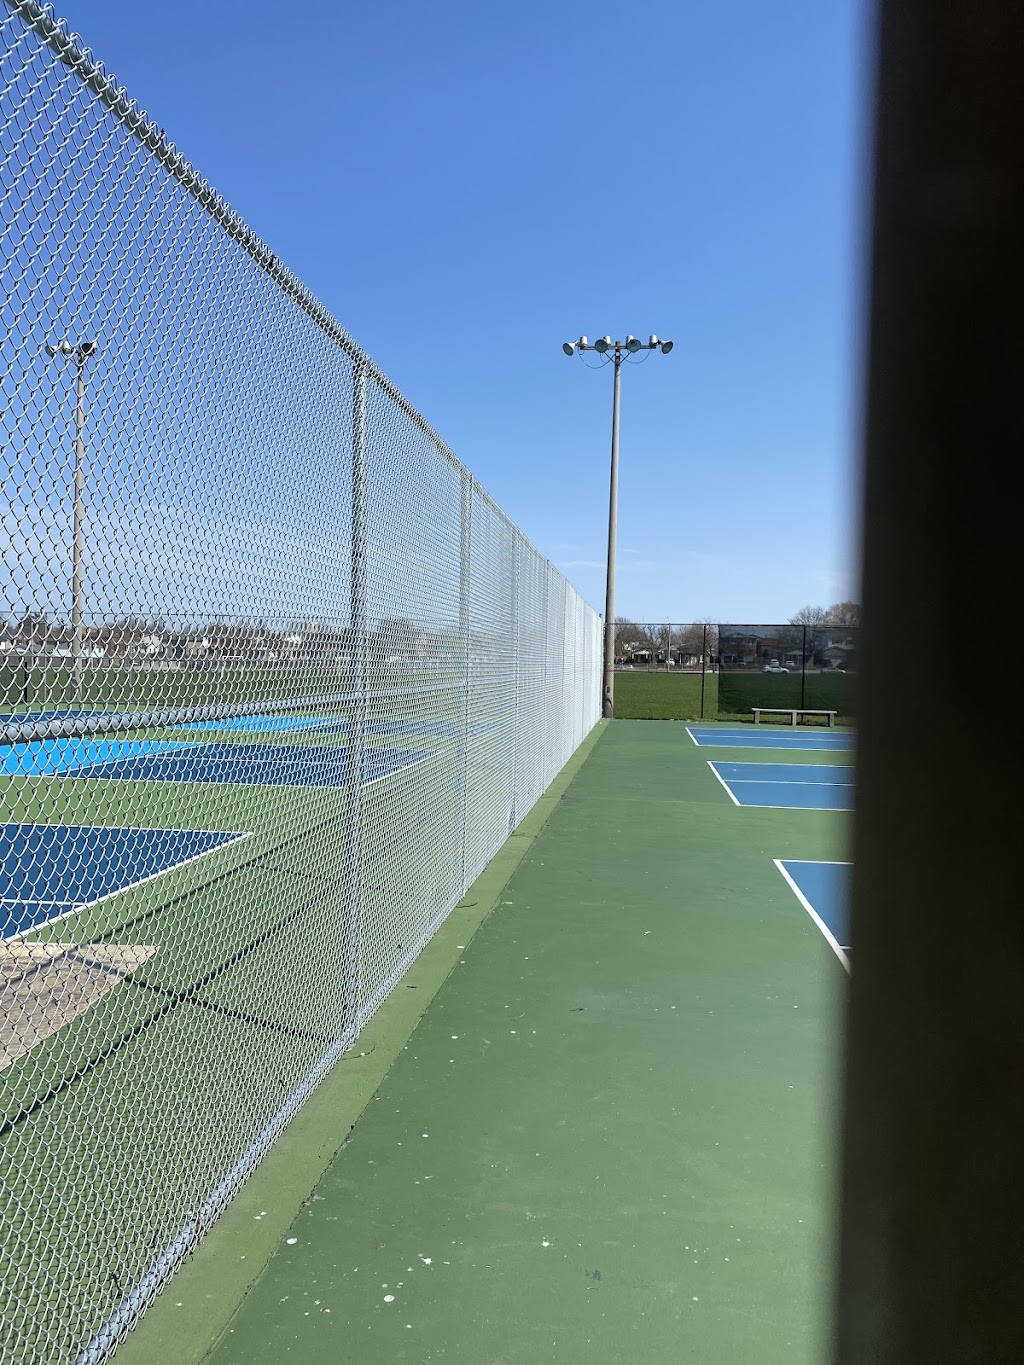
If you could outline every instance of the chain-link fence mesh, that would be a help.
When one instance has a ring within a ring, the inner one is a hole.
[[[771,713],[772,709],[834,711],[836,724],[850,724],[854,722],[858,626],[854,623],[796,623],[756,625],[710,623],[634,622],[620,619],[616,625],[615,653],[616,657],[615,715],[622,718],[673,719],[753,719],[754,708]]]
[[[49,11],[28,0],[8,0],[0,18],[0,432],[4,444],[2,582],[0,586],[0,924],[0,1177],[3,1181],[0,1361],[14,1365],[103,1360],[166,1281],[600,715],[601,626],[594,612],[531,546],[337,323],[214,193]]]
[[[844,721],[852,719],[855,709],[855,684],[858,626],[850,624],[731,624],[718,626],[718,706],[721,713],[750,715],[753,708],[798,708],[834,710]]]

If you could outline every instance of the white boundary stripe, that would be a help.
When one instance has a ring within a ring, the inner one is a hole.
[[[856,808],[852,805],[834,805],[826,806],[804,805],[779,805],[750,801],[742,801],[736,800],[736,804],[744,809],[795,811],[830,813],[852,813]]]
[[[801,805],[773,805],[763,802],[741,801],[731,788],[749,785],[812,786],[823,787],[842,792],[850,791],[854,784],[840,783],[793,783],[786,781],[772,781],[768,779],[726,779],[717,771],[716,764],[726,760],[708,760],[708,765],[725,789],[736,806],[746,809],[758,809],[851,812],[855,809],[854,805],[811,806]]]
[[[708,765],[712,772],[720,783],[730,798],[738,808],[741,804],[724,778],[720,775],[715,767],[714,761],[708,760]]]
[[[115,777],[92,774],[85,769],[76,772],[72,771],[44,775],[61,781],[68,780],[151,782],[183,782],[187,784],[210,786],[257,786],[270,790],[293,791],[311,790],[322,791],[346,791],[348,784],[325,784],[314,781],[299,783],[273,783],[256,780],[250,781],[219,781],[195,777],[178,778],[158,777],[143,777],[127,775]],[[363,787],[407,771],[443,752],[438,749],[413,761],[391,769],[379,776],[360,783]],[[245,760],[240,759],[218,760],[225,767],[232,763],[242,764]],[[112,759],[89,767],[103,766],[111,762],[127,762],[131,759],[120,760]],[[379,752],[396,752],[393,750],[383,749]]]
[[[818,914],[786,869],[782,860],[776,858],[772,860],[805,910],[814,922],[848,973],[852,970],[847,950],[840,944],[826,924]],[[802,860],[788,859],[784,861],[794,861],[811,862],[815,860]],[[833,865],[848,865],[840,862]]]
[[[854,786],[853,782],[830,782],[819,780],[800,780],[785,778],[763,778],[745,777],[726,779],[736,786],[750,784],[761,786],[766,785],[823,786],[844,788]]]
[[[840,866],[844,866],[848,867],[852,866],[852,862],[848,860],[830,859],[809,859],[787,858],[782,861],[789,863],[794,863],[814,865]]]
[[[21,898],[4,896],[0,900],[0,905],[64,905],[77,906],[78,902],[71,899],[58,900],[54,899],[40,899],[28,897]]]
[[[820,751],[846,753],[855,751],[852,745],[836,742],[850,738],[844,734],[838,735],[822,732],[817,738],[823,742],[815,742],[806,734],[794,734],[791,728],[785,727],[778,730],[755,734],[742,730],[724,730],[716,732],[696,732],[690,727],[686,727],[686,732],[697,747],[743,748],[767,752]],[[716,745],[713,737],[715,733],[730,737],[742,736],[752,742],[745,745],[727,743]],[[789,738],[795,742],[782,745],[774,745],[769,742],[761,742],[762,738],[769,741],[773,738]]]
[[[169,865],[90,901],[76,903],[73,909],[53,918],[3,938],[2,942],[18,942],[42,929],[97,906],[117,896],[153,881],[169,872],[179,870],[213,854],[225,850],[241,840],[251,837],[251,831],[235,832],[229,831],[156,829],[149,827],[103,826],[73,826],[34,824],[25,828],[72,828],[105,830],[116,829],[156,833],[175,834],[188,833],[217,834],[226,836],[224,841],[189,857],[180,862]]]

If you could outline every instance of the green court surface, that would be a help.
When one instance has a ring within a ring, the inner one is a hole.
[[[840,1024],[845,971],[774,865],[774,858],[840,860],[848,856],[849,814],[736,807],[706,764],[737,752],[695,747],[681,723],[622,720],[607,725],[512,873],[485,874],[469,897],[361,1037],[350,1072],[341,1063],[117,1356],[131,1363],[203,1359],[214,1365],[353,1360],[368,1365],[444,1361],[513,1365],[700,1361],[713,1365],[817,1365],[827,1357],[831,1310]],[[373,1072],[376,1047],[391,1064]]]

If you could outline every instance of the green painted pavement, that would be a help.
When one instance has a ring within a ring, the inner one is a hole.
[[[745,1362],[817,1365],[826,1355],[830,1316],[838,1029],[846,975],[772,863],[772,858],[845,858],[849,818],[837,812],[737,809],[706,766],[720,751],[696,748],[678,723],[620,721],[609,726],[518,867],[494,911],[473,938],[370,1101],[342,1147],[210,1354],[210,1365],[255,1365],[261,1361],[497,1362]]]

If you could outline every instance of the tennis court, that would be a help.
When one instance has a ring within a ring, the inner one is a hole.
[[[687,726],[687,733],[698,747],[721,747],[772,750],[814,750],[848,752],[856,747],[853,733],[824,731],[816,728],[800,729],[774,729],[770,727],[736,726]]]
[[[244,833],[204,830],[126,828],[32,823],[0,825],[0,847],[4,850],[0,871],[0,923],[4,940],[52,924],[119,892],[135,887],[246,837]]]
[[[343,788],[350,783],[350,750],[343,746],[240,744],[216,743],[188,746],[156,746],[156,751],[106,758],[66,768],[62,775],[68,778],[253,785],[295,787]],[[427,752],[399,749],[377,748],[363,750],[361,758],[361,783],[365,785],[422,762],[431,756]]]
[[[821,931],[837,956],[849,970],[851,961],[850,922],[849,912],[851,863],[840,861],[786,860],[776,859],[775,863],[798,899]]]
[[[175,730],[233,733],[300,733],[343,734],[349,731],[349,719],[343,716],[289,715],[268,714],[264,715],[246,715],[182,723],[174,726]],[[410,717],[364,718],[361,728],[363,735],[376,737],[393,736],[440,738],[456,736],[462,730],[453,721]],[[481,722],[470,722],[466,728],[467,737],[476,738],[494,731],[494,725]]]
[[[852,765],[777,764],[749,762],[727,763],[709,760],[708,765],[736,806],[754,806],[784,809],[830,810],[853,811],[855,770]]]

